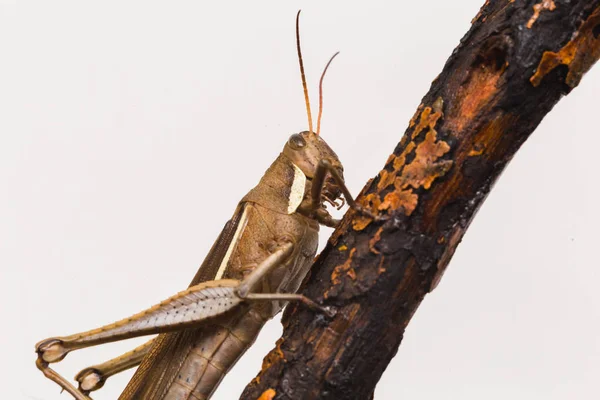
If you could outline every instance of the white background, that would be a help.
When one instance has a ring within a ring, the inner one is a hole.
[[[412,2],[288,2],[152,2],[0,1],[0,252],[1,280],[0,373],[3,399],[69,399],[35,369],[34,342],[50,336],[69,334],[108,323],[153,304],[186,287],[215,237],[244,193],[255,184],[291,134],[307,128],[294,42],[294,12],[302,7],[302,34],[306,71],[315,108],[319,74],[331,53],[341,50],[326,79],[323,135],[345,164],[346,181],[354,194],[379,170],[401,136],[417,106],[484,1],[480,0]],[[598,98],[600,67],[595,67],[576,90],[557,105],[510,164],[472,224],[437,291],[427,297],[408,328],[400,350],[379,383],[375,399],[591,399],[600,398],[600,304],[597,232],[600,222],[598,178]],[[226,378],[213,399],[234,399],[258,371],[263,357],[281,334],[278,318],[266,326],[256,344]],[[132,341],[73,353],[56,368],[70,378],[79,369],[133,348]],[[116,399],[131,373],[111,379],[94,399]],[[321,242],[331,233],[324,228]]]

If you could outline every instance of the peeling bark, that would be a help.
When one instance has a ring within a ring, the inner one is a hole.
[[[424,98],[403,137],[379,174],[366,185],[358,199],[359,203],[375,212],[389,216],[389,220],[378,222],[348,212],[316,263],[302,293],[336,309],[337,315],[330,320],[305,308],[291,305],[283,318],[284,332],[276,347],[265,359],[262,370],[242,394],[242,399],[369,399],[378,380],[399,346],[405,329],[424,296],[435,288],[477,210],[510,159],[560,98],[572,90],[600,56],[600,0],[538,1],[488,0]]]

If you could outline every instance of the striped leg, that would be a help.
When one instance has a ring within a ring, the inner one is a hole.
[[[37,360],[36,365],[46,376],[74,396],[78,400],[90,400],[87,395],[78,390],[65,379],[49,367],[50,363],[59,362],[71,351],[101,344],[139,336],[174,331],[198,324],[206,320],[226,313],[245,301],[248,294],[272,269],[283,262],[293,251],[293,244],[287,242],[271,254],[242,281],[227,279],[204,282],[189,288],[150,308],[132,316],[105,326],[85,332],[63,337],[49,338],[36,344]],[[87,373],[81,376],[84,381],[86,377],[93,380]],[[86,385],[95,386],[94,382],[86,382]]]
[[[154,339],[145,343],[128,352],[101,364],[96,365],[83,369],[75,376],[75,380],[79,382],[79,390],[86,394],[101,388],[109,377],[139,365],[154,343]]]

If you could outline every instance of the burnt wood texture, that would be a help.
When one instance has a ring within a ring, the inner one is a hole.
[[[491,0],[486,2],[419,106],[401,140],[377,176],[366,184],[357,201],[365,207],[391,217],[380,222],[348,212],[317,260],[302,293],[333,308],[337,313],[331,320],[301,306],[291,305],[283,316],[284,332],[276,347],[264,359],[262,370],[240,397],[249,400],[290,399],[370,399],[382,373],[398,349],[406,327],[425,295],[435,288],[477,210],[510,159],[560,98],[578,85],[583,75],[600,56],[600,0],[539,0],[531,1]]]

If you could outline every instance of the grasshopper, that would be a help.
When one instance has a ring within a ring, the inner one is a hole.
[[[300,46],[299,11],[296,17],[296,44],[308,119],[309,130],[291,135],[280,154],[268,169],[260,181],[238,204],[232,218],[228,221],[187,289],[142,312],[103,327],[72,335],[46,339],[36,344],[37,359],[36,364],[43,374],[79,400],[90,400],[89,393],[101,388],[109,377],[127,369],[140,366],[119,398],[123,400],[134,399],[209,399],[225,374],[253,342],[264,324],[291,301],[298,301],[317,311],[330,315],[331,310],[296,292],[307,274],[317,250],[319,225],[334,227],[339,223],[326,209],[325,202],[341,209],[345,203],[361,214],[377,218],[355,202],[344,183],[343,168],[336,154],[319,135],[322,106],[322,84],[326,71],[336,54],[330,59],[323,71],[319,85],[319,109],[316,132],[312,128],[312,118]],[[160,334],[156,338],[114,359],[82,370],[76,376],[77,388],[48,365],[60,361],[71,351],[101,344],[149,334]]]

